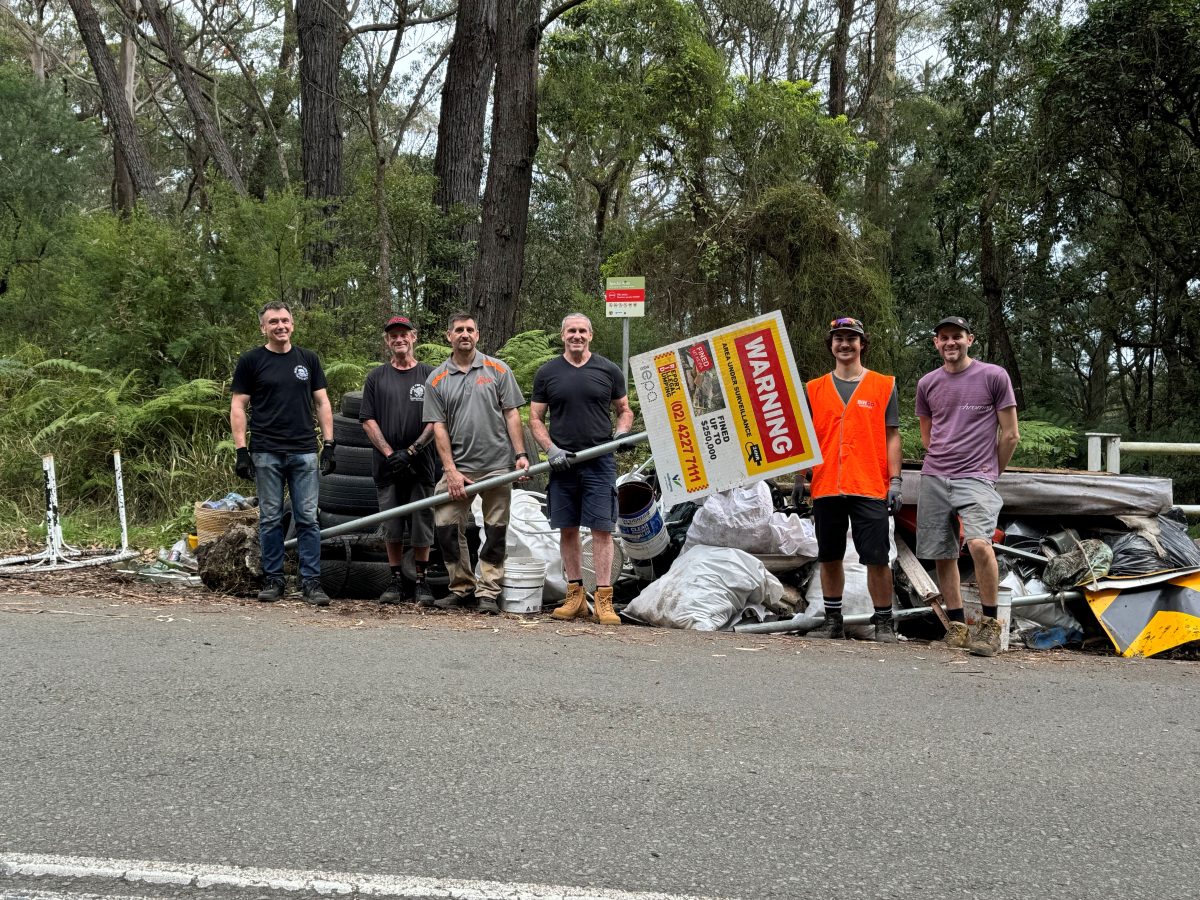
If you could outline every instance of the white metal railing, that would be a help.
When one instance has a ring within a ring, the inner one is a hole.
[[[1113,474],[1119,474],[1121,470],[1121,452],[1162,455],[1200,455],[1200,443],[1180,443],[1137,441],[1122,441],[1121,435],[1114,433],[1086,433],[1087,443],[1087,462],[1088,470],[1093,472],[1106,471]],[[1200,517],[1200,505],[1179,505],[1180,509],[1189,516]]]

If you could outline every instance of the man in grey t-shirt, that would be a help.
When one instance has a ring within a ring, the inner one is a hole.
[[[939,584],[951,623],[946,635],[947,645],[966,648],[976,655],[992,656],[999,648],[1000,630],[997,620],[998,570],[992,542],[1002,503],[994,484],[1010,460],[1019,440],[1016,401],[1009,376],[1003,368],[968,357],[975,336],[965,318],[950,315],[935,326],[933,340],[944,365],[921,378],[917,386],[916,407],[925,452],[918,501],[917,556],[935,560]],[[984,617],[974,630],[968,630],[963,613],[958,563],[963,541],[971,554]]]
[[[450,594],[434,603],[441,608],[470,605],[474,597],[481,611],[499,613],[512,485],[507,484],[481,491],[484,519],[484,540],[479,552],[480,579],[475,578],[466,538],[471,502],[465,486],[486,477],[529,467],[518,410],[525,400],[508,365],[475,349],[480,337],[474,319],[467,313],[455,313],[450,319],[446,338],[453,351],[449,359],[433,371],[426,382],[423,421],[433,423],[435,444],[445,470],[436,492],[448,492],[452,500],[435,509],[435,536],[450,575]]]

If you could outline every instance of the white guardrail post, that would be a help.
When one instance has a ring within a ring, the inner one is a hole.
[[[1170,455],[1181,456],[1200,455],[1200,443],[1182,443],[1139,441],[1123,441],[1118,433],[1089,433],[1085,435],[1087,439],[1087,465],[1090,472],[1106,471],[1113,474],[1121,474],[1121,452],[1157,455]],[[1189,517],[1200,517],[1200,505],[1176,504]]]

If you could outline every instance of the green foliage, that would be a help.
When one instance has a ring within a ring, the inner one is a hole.
[[[1021,440],[1011,462],[1012,466],[1038,468],[1061,468],[1070,466],[1078,462],[1081,441],[1080,436],[1075,430],[1044,421],[1031,419],[1018,422]],[[901,412],[901,429],[903,456],[904,460],[919,460],[924,458],[924,449],[921,444],[919,420],[913,412]]]
[[[559,354],[550,346],[550,332],[538,330],[532,330],[515,335],[506,342],[497,355],[511,368],[523,393],[528,397],[532,390],[533,379],[538,368]]]

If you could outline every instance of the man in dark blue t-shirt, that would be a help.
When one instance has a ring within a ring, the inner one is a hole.
[[[563,320],[561,334],[565,354],[543,365],[535,375],[529,421],[534,438],[545,449],[552,472],[548,488],[551,527],[560,528],[560,549],[568,581],[568,594],[563,604],[551,616],[565,621],[589,614],[582,579],[581,527],[591,528],[593,561],[596,575],[595,616],[601,624],[620,625],[612,606],[611,568],[613,555],[613,532],[617,518],[615,461],[612,454],[575,464],[569,455],[614,439],[609,409],[617,413],[616,437],[628,434],[633,421],[622,370],[607,359],[591,352],[592,328],[587,316],[573,312]],[[548,430],[545,419],[548,410],[550,417]]]
[[[326,379],[317,353],[292,345],[294,323],[287,306],[281,302],[267,303],[260,315],[260,327],[267,344],[240,355],[232,378],[231,428],[237,455],[236,469],[238,476],[256,481],[260,513],[259,529],[264,585],[257,598],[265,603],[277,600],[284,594],[282,510],[285,484],[290,496],[298,543],[301,582],[305,601],[322,607],[330,602],[320,583],[320,530],[317,513],[319,488],[318,475],[335,471],[332,410],[327,394]],[[322,433],[324,446],[319,462],[313,422],[314,410]]]

